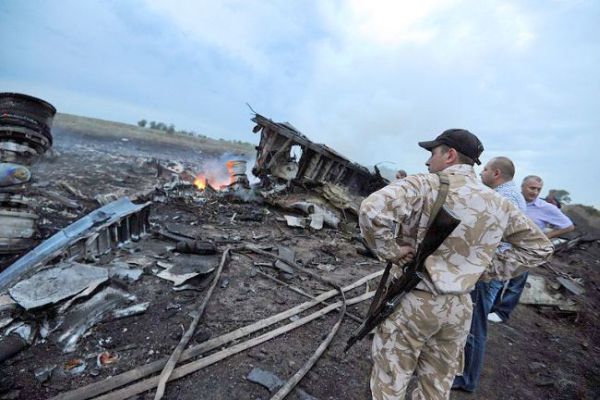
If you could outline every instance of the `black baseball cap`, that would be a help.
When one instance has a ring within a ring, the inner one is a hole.
[[[459,152],[470,158],[479,165],[481,164],[479,157],[484,149],[483,145],[475,135],[469,131],[464,129],[450,129],[445,131],[433,140],[420,142],[418,144],[422,147],[430,151],[437,146],[444,145],[453,148]]]

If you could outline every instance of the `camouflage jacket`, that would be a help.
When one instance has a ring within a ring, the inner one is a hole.
[[[425,279],[425,288],[436,293],[468,293],[484,273],[486,279],[494,278],[504,280],[520,274],[526,268],[540,265],[549,259],[553,251],[552,245],[540,229],[513,204],[479,181],[472,166],[462,164],[449,167],[442,172],[447,175],[450,182],[446,205],[461,220],[460,224],[435,252],[424,262],[430,279]],[[395,182],[372,194],[362,202],[359,214],[361,231],[366,241],[381,260],[396,262],[399,257],[399,245],[410,245],[416,248],[425,235],[431,210],[439,190],[439,177],[435,174],[417,174]],[[512,248],[500,254],[495,252],[501,240],[512,244]],[[394,231],[396,225],[397,238]]]

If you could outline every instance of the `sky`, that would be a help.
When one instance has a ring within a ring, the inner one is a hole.
[[[600,1],[590,0],[398,0],[298,1],[276,0],[210,1],[188,0],[78,0],[40,1],[0,0],[0,91],[22,92],[49,101],[61,112],[135,124],[140,119],[160,121],[210,136],[258,143],[247,102],[259,113],[278,122],[288,121],[315,142],[324,143],[358,163],[404,169],[411,173],[427,172],[424,163],[430,154],[418,147],[417,141],[430,140],[447,128],[465,128],[476,134],[484,144],[483,163],[495,156],[504,155],[515,161],[517,182],[531,173],[544,178],[544,189],[565,189],[574,202],[600,207],[599,169],[594,151],[598,148],[600,125]]]

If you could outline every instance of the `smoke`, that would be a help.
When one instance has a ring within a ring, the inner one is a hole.
[[[221,156],[209,158],[202,161],[197,165],[199,169],[195,172],[200,175],[204,175],[211,185],[218,189],[220,185],[229,184],[230,180],[230,175],[227,168],[227,161],[245,161],[247,166],[246,173],[250,184],[258,183],[260,180],[251,173],[252,167],[255,165],[256,157],[246,156],[229,152],[225,152]]]

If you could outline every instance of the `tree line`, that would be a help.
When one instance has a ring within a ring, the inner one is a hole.
[[[163,131],[168,134],[174,134],[190,136],[195,137],[202,139],[209,139],[209,137],[205,135],[197,133],[193,131],[180,130],[176,130],[175,125],[173,124],[166,124],[162,122],[150,121],[145,120],[147,119],[143,119],[139,121],[138,120],[137,125],[142,128],[146,128]],[[222,138],[217,139],[222,142],[226,141],[237,144],[253,146],[251,143],[240,141],[242,140],[226,140]]]

